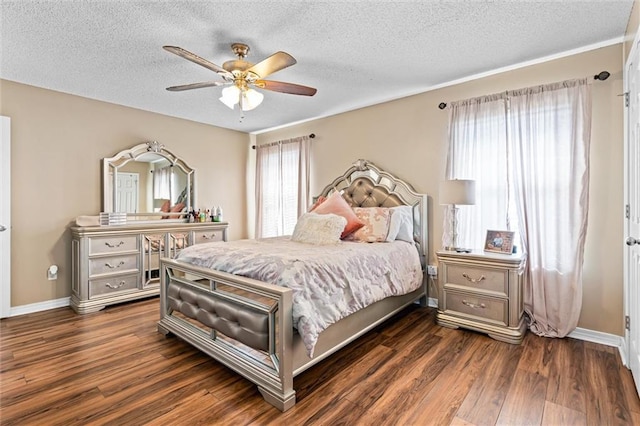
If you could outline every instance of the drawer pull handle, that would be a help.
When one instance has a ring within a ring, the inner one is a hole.
[[[481,308],[482,309],[486,308],[486,307],[484,303],[476,304],[469,302],[465,300],[462,300],[462,303],[465,305],[475,309]]]
[[[214,233],[209,236],[208,236],[205,234],[203,234],[203,239],[207,240],[210,239],[214,239],[216,235],[215,233]]]
[[[478,279],[472,278],[467,274],[463,272],[462,276],[472,283],[476,284],[486,279],[484,275],[481,275]]]
[[[112,269],[119,268],[119,267],[124,265],[125,263],[124,261],[120,261],[117,265],[114,266],[107,262],[106,264],[105,262],[105,266]]]
[[[110,244],[109,242],[105,242],[105,245],[111,248],[117,248],[124,244],[124,241],[120,241],[119,243],[115,244]]]
[[[125,281],[121,281],[118,285],[115,285],[115,286],[109,283],[106,283],[105,285],[110,288],[113,289],[117,289],[125,285],[126,283]]]

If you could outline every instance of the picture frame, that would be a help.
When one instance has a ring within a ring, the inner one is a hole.
[[[513,249],[514,231],[488,230],[487,233],[485,242],[484,251],[489,252],[499,253],[506,254],[511,254]]]

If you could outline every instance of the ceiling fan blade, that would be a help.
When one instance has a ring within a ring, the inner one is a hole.
[[[202,88],[211,87],[224,85],[225,83],[220,82],[216,81],[212,81],[208,82],[205,82],[189,84],[176,86],[172,86],[165,89],[171,91],[181,91]]]
[[[179,47],[173,46],[163,46],[163,50],[164,49],[181,57],[204,67],[222,75],[225,75],[233,79],[233,75],[223,68],[217,65],[186,50]]]
[[[290,83],[266,80],[257,80],[254,84],[256,87],[268,90],[285,93],[300,95],[311,96],[316,95],[317,89],[311,87]]]
[[[259,78],[263,78],[269,75],[292,65],[296,64],[297,61],[292,56],[285,52],[279,51],[260,62],[254,65],[246,71],[256,74]]]

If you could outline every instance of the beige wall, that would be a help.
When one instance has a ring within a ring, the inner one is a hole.
[[[226,219],[231,222],[230,239],[244,238],[252,226],[247,227],[247,188],[251,188],[249,144],[315,133],[312,151],[312,192],[316,193],[358,158],[365,158],[411,182],[418,191],[430,194],[430,263],[436,263],[434,252],[441,244],[443,209],[437,203],[437,183],[444,175],[447,134],[447,111],[437,109],[438,103],[567,79],[593,75],[604,69],[613,74],[606,82],[594,82],[589,226],[585,255],[583,309],[579,324],[583,328],[622,335],[622,220],[623,110],[621,100],[623,46],[617,45],[491,76],[402,99],[254,136],[129,108],[0,80],[0,114],[12,117],[12,307],[70,296],[70,238],[67,227],[76,216],[99,213],[101,205],[100,180],[100,159],[147,140],[159,140],[197,171],[196,194],[199,206],[223,205]],[[53,282],[46,281],[46,268],[53,263],[60,265],[59,279]]]
[[[447,140],[447,111],[438,109],[439,103],[568,79],[594,75],[603,70],[609,71],[612,75],[607,81],[593,83],[593,121],[592,130],[589,223],[585,254],[583,308],[578,327],[619,335],[623,334],[622,214],[623,192],[623,108],[620,94],[622,90],[622,45],[618,44],[588,52],[491,76],[394,101],[257,135],[259,143],[312,133],[316,134],[312,150],[312,192],[316,193],[336,176],[342,173],[358,158],[365,158],[411,182],[417,191],[429,194],[430,263],[436,263],[435,250],[441,247],[443,208],[437,204],[438,181],[444,177]]]
[[[70,238],[68,226],[79,215],[95,215],[101,210],[101,160],[131,146],[156,139],[196,170],[196,207],[209,208],[214,204],[223,206],[226,220],[230,221],[229,238],[236,239],[246,236],[246,217],[245,166],[249,138],[247,134],[66,94],[0,80],[0,114],[11,117],[11,213],[12,217],[11,264],[11,307],[53,300],[70,296],[71,281]],[[46,272],[50,264],[59,264],[58,281],[47,281]]]

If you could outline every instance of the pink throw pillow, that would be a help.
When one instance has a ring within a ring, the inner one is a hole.
[[[364,224],[356,215],[353,210],[346,201],[345,201],[340,193],[336,191],[323,202],[313,210],[314,213],[319,214],[330,214],[330,213],[342,216],[347,220],[347,224],[341,235],[342,239],[361,228]]]
[[[309,208],[308,212],[312,212],[313,211],[321,204],[328,199],[324,196],[319,196],[313,205]]]

